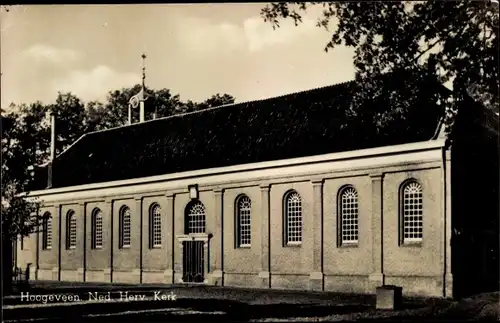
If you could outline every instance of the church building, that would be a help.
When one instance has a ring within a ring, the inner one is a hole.
[[[28,195],[42,200],[43,229],[17,242],[16,265],[21,268],[29,267],[30,279],[87,282],[191,284],[364,293],[374,293],[377,285],[398,285],[406,295],[449,297],[471,285],[498,283],[498,276],[489,275],[499,259],[492,259],[491,248],[498,247],[498,119],[489,111],[471,99],[464,101],[449,132],[445,131],[445,113],[431,92],[448,91],[434,81],[410,82],[403,79],[391,79],[386,83],[396,91],[416,91],[418,98],[405,110],[388,113],[391,99],[373,99],[373,103],[353,111],[350,102],[359,85],[353,81],[263,100],[227,105],[85,134],[38,172],[38,184]]]

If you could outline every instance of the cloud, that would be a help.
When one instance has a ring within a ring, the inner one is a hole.
[[[289,43],[301,37],[317,28],[314,21],[310,19],[304,18],[301,24],[297,26],[294,25],[293,21],[289,20],[282,22],[279,28],[273,29],[269,23],[264,22],[261,17],[253,17],[246,20],[243,25],[243,28],[247,42],[250,51],[257,51],[271,45],[278,44]]]
[[[213,52],[222,47],[225,51],[230,51],[237,50],[245,46],[245,41],[242,37],[242,29],[235,25],[227,23],[213,24],[207,19],[197,18],[187,18],[182,21],[183,28],[179,29],[179,40],[186,45],[188,49],[197,52]]]
[[[34,59],[40,61],[55,63],[68,63],[78,61],[82,55],[78,52],[74,50],[57,48],[49,45],[40,44],[36,44],[25,50],[22,54],[27,58]]]
[[[65,77],[59,78],[53,81],[52,86],[54,90],[64,92],[71,92],[85,101],[98,100],[102,100],[106,98],[107,93],[111,90],[118,89],[124,87],[133,86],[141,80],[140,75],[133,73],[122,73],[115,71],[107,66],[100,65],[90,70],[75,70]]]
[[[217,51],[230,52],[237,50],[247,50],[251,52],[256,52],[273,45],[289,43],[316,29],[315,21],[307,17],[303,17],[303,22],[297,26],[290,20],[283,21],[280,28],[273,29],[270,23],[264,22],[260,16],[254,16],[245,20],[242,25],[238,25],[229,23],[215,23],[205,18],[193,18],[195,17],[184,18],[179,21],[179,40],[186,45],[188,50],[205,53]]]

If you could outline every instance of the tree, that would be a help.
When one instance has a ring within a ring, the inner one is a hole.
[[[198,104],[198,108],[196,109],[200,110],[208,108],[216,107],[224,105],[231,104],[235,102],[235,98],[228,94],[224,94],[222,95],[218,93]]]
[[[40,202],[35,199],[29,198],[29,188],[34,176],[34,167],[48,161],[50,150],[50,123],[49,112],[56,114],[56,153],[60,153],[85,132],[85,126],[83,122],[85,118],[85,111],[84,106],[80,99],[70,93],[59,93],[55,103],[50,105],[42,105],[39,101],[29,105],[24,104],[13,106],[10,112],[2,115],[2,202],[1,206],[2,218],[2,255],[4,292],[12,291],[12,266],[13,242],[30,234],[40,229],[40,218],[38,212]]]
[[[47,115],[48,107],[44,106],[39,102],[28,105],[22,104],[13,108],[12,111],[2,116],[2,183],[18,183],[19,188],[23,188],[27,186],[31,179],[30,167],[47,161],[50,144],[50,126],[47,122]]]
[[[85,121],[87,115],[84,103],[76,96],[68,92],[69,93],[58,93],[55,103],[48,106],[48,111],[55,114],[56,118],[56,141],[55,143],[56,155],[60,153],[86,132]]]
[[[40,229],[41,219],[39,215],[40,202],[35,199],[28,199],[19,195],[19,183],[14,182],[8,183],[2,182],[2,201],[1,205],[2,221],[2,274],[3,292],[7,294],[12,292],[13,262],[12,262],[14,242],[28,236],[32,233],[36,232]]]
[[[381,80],[377,76],[385,73],[405,71],[428,77],[434,77],[442,83],[451,82],[453,90],[450,96],[438,98],[453,115],[459,103],[468,95],[478,100],[498,113],[499,102],[498,63],[499,48],[498,35],[498,12],[493,2],[483,1],[432,1],[342,2],[334,2],[286,3],[282,2],[269,4],[261,10],[261,17],[277,28],[281,19],[293,19],[296,25],[301,23],[303,13],[312,6],[322,6],[323,10],[316,26],[328,29],[333,27],[331,40],[325,45],[325,51],[344,45],[355,49],[354,63],[356,70],[356,79],[361,81],[362,89],[356,94],[354,102],[370,100],[380,87],[376,84]]]
[[[138,93],[142,86],[138,84],[130,88],[123,88],[119,90],[110,91],[107,98],[107,102],[104,106],[105,113],[100,117],[105,118],[103,122],[114,127],[126,125],[128,121],[128,107],[130,98]],[[174,114],[176,110],[182,103],[180,102],[179,95],[172,95],[169,89],[154,90],[147,87],[145,89],[145,117],[147,121],[153,118],[153,113],[156,113],[157,118],[168,116]],[[133,122],[139,119],[139,109],[132,109],[132,116]]]
[[[112,128],[118,125],[116,123],[110,116],[110,113],[102,103],[97,101],[92,101],[87,103],[86,112],[86,116],[84,121],[85,127],[86,132],[90,132],[102,130]]]
[[[206,109],[234,103],[236,98],[228,94],[220,94],[218,93],[214,95],[203,101],[198,103],[191,100],[189,100],[186,102],[182,102],[177,106],[174,114],[181,113],[185,113],[197,111]]]
[[[147,98],[145,102],[146,115],[146,119],[152,119],[152,114],[155,113],[157,118],[165,117],[173,115],[176,113],[176,109],[182,104],[179,94],[173,95],[169,89],[152,90],[148,89],[146,90]]]
[[[32,199],[26,199],[18,194],[25,191],[33,177],[32,166],[45,158],[45,151],[44,142],[37,140],[37,134],[40,130],[41,122],[37,122],[38,113],[44,108],[38,102],[28,106],[22,105],[19,110],[8,113],[1,118],[2,147],[1,152],[2,165],[1,169],[2,187],[2,201],[1,205],[2,221],[2,256],[3,290],[6,294],[12,291],[12,267],[13,243],[19,238],[27,236],[38,229],[40,224],[38,215],[39,201]],[[34,114],[26,113],[33,110]]]
[[[167,88],[156,90],[146,87],[145,90],[145,116],[146,120],[151,120],[156,113],[156,118],[166,117],[180,113],[190,112],[226,104],[234,103],[235,98],[228,94],[216,94],[202,102],[198,103],[191,100],[183,102],[178,94],[174,94]],[[98,108],[94,102],[91,111],[89,108],[89,113],[95,116],[90,118],[95,120],[100,119],[101,127],[114,127],[126,125],[128,120],[128,106],[130,98],[139,92],[142,87],[138,84],[130,88],[124,88],[109,92],[107,102],[103,107]],[[133,109],[132,114],[132,118],[134,122],[139,119],[139,109]]]

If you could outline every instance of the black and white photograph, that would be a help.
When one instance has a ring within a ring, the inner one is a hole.
[[[430,321],[453,322],[500,320],[500,155],[499,0],[427,0],[411,1],[238,2],[63,4],[0,4],[2,281],[3,322],[247,322]]]

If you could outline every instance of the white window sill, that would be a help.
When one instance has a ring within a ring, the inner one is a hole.
[[[341,243],[340,247],[349,248],[358,247],[358,241],[345,241]]]
[[[420,238],[404,238],[403,241],[406,242],[420,242],[424,239]]]
[[[251,245],[249,244],[241,244],[243,245],[239,245],[238,248],[246,249],[250,249],[251,247]]]

